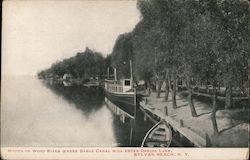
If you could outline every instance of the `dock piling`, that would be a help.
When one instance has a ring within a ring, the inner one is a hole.
[[[183,127],[184,127],[184,123],[182,119],[180,121],[180,126]]]
[[[207,133],[206,134],[206,147],[210,147],[211,145],[211,141]]]
[[[167,105],[164,107],[165,111],[165,116],[168,116],[168,110]]]

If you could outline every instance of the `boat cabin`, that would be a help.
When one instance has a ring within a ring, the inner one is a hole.
[[[132,89],[132,84],[131,79],[124,79],[123,81],[122,79],[123,92],[124,92],[128,91]]]
[[[106,90],[112,92],[126,92],[131,91],[133,83],[132,85],[132,83],[131,79],[125,79],[118,81],[114,81],[106,80],[105,87]]]

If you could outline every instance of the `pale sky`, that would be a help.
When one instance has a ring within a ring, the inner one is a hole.
[[[62,0],[58,1],[54,0],[26,0],[22,1],[16,0],[8,0],[3,2],[2,35],[2,74],[19,75],[34,75],[39,71],[48,67],[55,62],[75,55],[77,52],[84,51],[87,46],[91,49],[101,52],[105,55],[112,51],[115,41],[118,35],[132,30],[138,22],[140,18],[140,14],[136,7],[136,1],[100,1]]]

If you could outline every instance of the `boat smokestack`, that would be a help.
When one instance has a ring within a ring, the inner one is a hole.
[[[109,79],[109,66],[107,69],[107,79]]]
[[[131,82],[131,86],[133,86],[133,74],[132,61],[130,59],[129,63],[130,61],[130,73],[131,75],[130,74]]]
[[[116,82],[117,80],[117,72],[115,67],[114,69],[114,76]]]

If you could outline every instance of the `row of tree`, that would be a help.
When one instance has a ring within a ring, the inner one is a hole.
[[[43,70],[38,73],[38,76],[45,78],[50,76],[57,77],[63,77],[64,74],[69,74],[73,76],[75,78],[88,79],[91,77],[101,77],[105,75],[106,69],[105,69],[110,62],[106,62],[106,60],[101,53],[90,50],[87,46],[86,51],[77,53],[75,56],[65,59],[59,62],[54,63],[49,69]]]
[[[176,85],[178,81],[185,85],[189,93],[188,98],[192,116],[196,117],[197,115],[192,99],[193,95],[193,85],[209,85],[213,87],[213,106],[212,119],[215,119],[215,114],[217,109],[216,105],[218,90],[220,86],[226,87],[225,94],[226,98],[225,103],[225,108],[230,108],[232,104],[233,89],[237,89],[246,94],[248,86],[248,78],[247,80],[248,68],[247,59],[249,58],[250,48],[249,40],[250,36],[249,29],[249,22],[250,18],[249,11],[249,2],[244,0],[150,0],[138,1],[137,6],[141,14],[141,20],[136,26],[132,32],[123,34],[119,36],[113,50],[111,57],[112,65],[118,69],[118,74],[121,78],[129,76],[128,61],[132,59],[134,68],[134,78],[143,79],[147,82],[148,86],[154,82],[157,84],[158,96],[160,95],[161,86],[165,80],[166,85],[165,101],[168,97],[170,90],[172,94],[173,108],[177,108],[176,99]],[[218,133],[216,121],[212,121],[215,127],[215,133]]]
[[[133,62],[134,79],[146,81],[146,87],[156,83],[159,98],[162,85],[165,81],[165,100],[168,100],[169,92],[171,92],[173,108],[177,108],[176,99],[176,94],[177,82],[185,86],[188,91],[188,97],[190,109],[193,117],[197,116],[196,110],[192,100],[193,94],[193,86],[212,86],[213,110],[211,119],[215,119],[215,115],[217,108],[216,102],[217,100],[218,90],[221,86],[225,87],[225,108],[230,108],[232,104],[233,89],[237,89],[246,94],[248,86],[248,62],[250,50],[249,37],[250,39],[249,24],[250,17],[249,12],[249,2],[245,0],[146,0],[142,0],[137,2],[137,6],[141,14],[141,19],[132,32],[121,34],[117,39],[113,49],[112,53],[105,58],[99,53],[92,51],[87,48],[83,53],[79,53],[75,56],[52,65],[49,69],[39,72],[39,76],[45,76],[51,74],[61,76],[67,72],[78,78],[87,78],[91,76],[99,76],[104,75],[108,67],[118,68],[118,78],[130,77],[129,60]],[[215,127],[215,132],[218,133],[216,121],[212,120]]]

